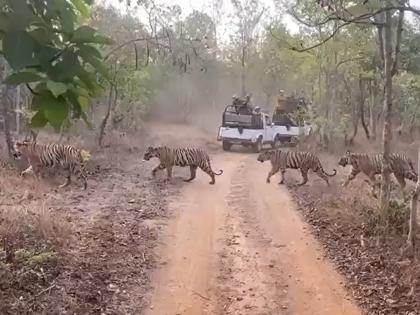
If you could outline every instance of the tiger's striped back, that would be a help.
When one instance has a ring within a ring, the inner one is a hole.
[[[381,155],[377,154],[372,156],[367,154],[361,153],[353,153],[348,151],[345,156],[341,157],[338,164],[344,167],[348,165],[352,165],[352,174],[354,173],[355,175],[360,172],[362,172],[368,175],[372,173],[376,174],[380,174],[382,169],[383,159]]]
[[[154,157],[158,158],[160,160],[159,169],[169,168],[173,166],[185,167],[189,166],[196,169],[198,167],[208,174],[212,179],[211,183],[214,184],[215,180],[214,176],[223,174],[223,170],[221,170],[217,173],[212,170],[209,155],[204,149],[191,147],[185,148],[171,148],[166,146],[152,147],[150,146],[146,151],[144,155],[144,160],[149,160]],[[194,175],[195,178],[195,172]],[[192,176],[193,179],[193,173]]]
[[[356,175],[357,173],[362,172],[369,176],[370,174],[377,175],[382,173],[383,163],[383,155],[381,154],[370,155],[361,153],[353,153],[348,151],[339,161],[339,165],[343,166],[350,165],[352,166],[352,174]],[[406,155],[402,154],[392,153],[390,156],[390,165],[391,171],[396,177],[401,176],[405,178],[409,179],[413,181],[417,181],[418,176],[413,166],[412,162]]]
[[[23,142],[16,142],[14,146],[15,151],[15,155],[17,158],[24,157],[32,167],[46,167],[53,168],[60,166],[69,172],[68,178],[70,178],[70,174],[72,173],[83,179],[85,190],[87,187],[87,181],[85,167],[85,163],[81,154],[82,151],[70,145],[54,144],[56,143],[41,144],[33,142],[25,141]]]
[[[311,152],[300,151],[302,152],[294,151],[271,150],[261,153],[257,159],[259,161],[263,161],[270,160],[273,166],[278,166],[281,168],[299,169],[303,168],[306,169],[310,169],[316,172],[320,170],[324,172],[322,165],[318,157]],[[334,170],[335,173],[331,176],[335,176],[336,170]]]
[[[269,176],[266,181],[269,182],[269,178],[280,169],[283,175],[286,169],[300,169],[303,177],[303,183],[300,185],[307,183],[307,176],[308,170],[311,170],[317,174],[329,184],[327,176],[334,176],[338,172],[334,169],[332,174],[326,173],[322,166],[318,156],[317,156],[311,152],[307,152],[301,151],[302,152],[290,151],[275,150],[271,150],[262,153],[258,156],[257,160],[261,162],[265,161],[270,160],[272,165],[272,170],[269,174]],[[281,183],[284,181],[282,179]]]
[[[397,178],[399,176],[403,178],[406,178],[414,182],[417,182],[418,176],[418,175],[414,168],[412,161],[406,156],[407,155],[394,153],[390,155],[391,170]]]

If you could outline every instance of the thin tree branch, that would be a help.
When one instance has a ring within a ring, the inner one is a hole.
[[[398,69],[398,65],[400,49],[403,28],[404,16],[404,10],[399,9],[399,16],[396,34],[396,41],[394,54],[394,58],[391,72],[391,76],[393,76],[397,73]]]
[[[25,84],[29,91],[34,95],[39,95],[39,93],[33,90],[27,82],[26,84]]]
[[[336,66],[336,70],[342,65],[349,62],[360,60],[362,60],[366,58],[365,56],[357,56],[359,57],[355,57],[344,59],[338,62]]]
[[[134,43],[135,59],[135,69],[138,70],[138,51],[136,43]],[[146,44],[147,46],[147,43]]]
[[[113,49],[105,55],[104,60],[106,60],[112,55],[119,50],[123,48],[128,45],[141,41],[146,41],[150,44],[156,45],[158,46],[162,46],[166,48],[169,48],[169,46],[162,44],[158,42],[154,42],[154,40],[157,38],[151,37],[142,37],[140,38],[132,39],[125,42],[119,45]],[[156,39],[166,39],[166,37],[159,37]]]
[[[389,11],[408,11],[420,16],[420,9],[415,8],[409,5],[408,6],[400,5],[398,6],[391,6],[385,7],[369,13],[365,13],[358,16],[353,16],[346,10],[345,10],[351,17],[347,17],[340,15],[336,10],[333,14],[329,14],[324,20],[317,22],[312,23],[304,20],[302,18],[298,17],[296,13],[291,10],[288,10],[287,13],[301,23],[308,27],[316,27],[324,25],[332,21],[340,20],[344,22],[349,22],[359,24],[375,25],[378,26],[383,25],[383,23],[376,20],[370,21],[361,21],[366,20],[373,18],[379,14]]]
[[[291,49],[298,52],[305,52],[313,49],[323,45],[324,44],[334,37],[338,32],[340,29],[352,23],[350,22],[345,22],[342,24],[337,26],[337,28],[327,37],[323,40],[313,45],[306,48],[299,49],[295,47],[292,47]]]

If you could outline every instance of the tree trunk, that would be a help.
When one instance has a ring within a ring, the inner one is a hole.
[[[391,11],[387,11],[384,13],[385,17],[385,22],[383,28],[384,65],[384,111],[383,140],[383,165],[382,174],[381,197],[381,209],[385,224],[388,225],[389,213],[390,183],[390,149],[392,137],[391,127],[392,121],[392,98],[393,92],[392,73],[393,61],[392,57],[393,53],[392,44],[392,31],[391,26],[392,20]]]
[[[366,135],[367,139],[370,140],[370,136],[368,127],[365,120],[365,91],[363,83],[363,80],[360,74],[359,78],[359,82],[360,100],[360,115],[361,123]]]
[[[376,119],[376,113],[375,108],[377,99],[376,96],[376,91],[375,93],[373,86],[372,88],[373,83],[371,80],[369,83],[369,110],[370,122],[371,136],[374,141],[376,140],[376,124],[377,126]]]
[[[16,135],[18,136],[20,133],[20,124],[21,106],[21,88],[19,84],[16,89],[16,98],[15,109],[16,127]]]
[[[2,92],[2,107],[1,105],[2,114],[4,121],[4,129],[5,137],[8,153],[9,158],[11,159],[13,158],[13,154],[12,149],[13,145],[11,137],[10,124],[10,113],[9,106],[10,102],[8,97],[7,95],[8,89],[7,85],[6,87],[3,87]]]
[[[241,95],[243,98],[246,94],[246,86],[245,79],[246,81],[245,68],[246,49],[244,46],[242,49],[241,66]]]
[[[407,241],[408,248],[412,250],[413,254],[415,253],[416,247],[416,240],[418,227],[417,216],[417,207],[418,199],[420,192],[420,176],[418,176],[418,178],[414,192],[412,197],[410,214],[409,227],[409,231]],[[420,147],[419,145],[418,156],[418,171],[420,168]]]
[[[354,140],[358,132],[358,125],[360,117],[360,106],[356,105],[356,103],[353,103],[353,120],[352,118],[353,124],[353,133],[352,137],[348,140],[348,144],[353,146]]]
[[[9,118],[10,110],[10,104],[11,104],[8,93],[10,87],[6,85],[0,85],[1,101],[1,111],[4,121],[4,129],[5,137],[8,153],[9,158],[11,159],[13,158],[12,153],[13,155],[12,148],[13,144],[12,143],[10,125],[10,116]],[[2,56],[0,59],[0,77],[3,82],[7,75],[8,65],[5,59]]]
[[[108,100],[108,104],[107,111],[100,125],[99,132],[98,143],[101,148],[103,144],[103,138],[105,133],[105,129],[110,115],[113,103],[114,89],[116,92],[116,87],[112,84],[111,83],[110,88]]]

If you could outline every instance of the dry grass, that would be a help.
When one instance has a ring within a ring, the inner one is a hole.
[[[8,262],[13,263],[16,251],[23,249],[37,252],[46,250],[51,251],[57,250],[68,242],[71,234],[71,226],[59,216],[48,209],[44,201],[38,200],[29,204],[10,206],[0,206],[0,236],[3,241],[3,249],[7,258]]]
[[[38,181],[32,176],[21,178],[17,169],[1,169],[0,174],[0,300],[2,300],[0,307],[0,314],[21,314],[21,310],[33,309],[37,294],[50,286],[59,273],[60,252],[71,238],[72,232],[72,226],[58,214],[51,210],[48,206],[50,200],[46,197],[51,188],[48,182]]]

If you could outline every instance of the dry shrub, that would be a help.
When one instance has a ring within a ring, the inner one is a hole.
[[[36,202],[28,206],[19,206],[21,205],[0,207],[0,236],[3,241],[3,246],[8,262],[13,262],[16,250],[24,249],[34,251],[34,253],[41,251],[58,249],[68,241],[71,230],[69,224],[59,216],[47,208],[44,202]]]
[[[43,202],[39,201],[27,206],[16,205],[14,206],[0,207],[0,239],[4,241],[0,247],[0,301],[0,314],[41,314],[39,304],[42,304],[41,293],[54,285],[54,280],[59,275],[61,267],[59,249],[69,240],[70,229],[68,224],[45,206]]]

